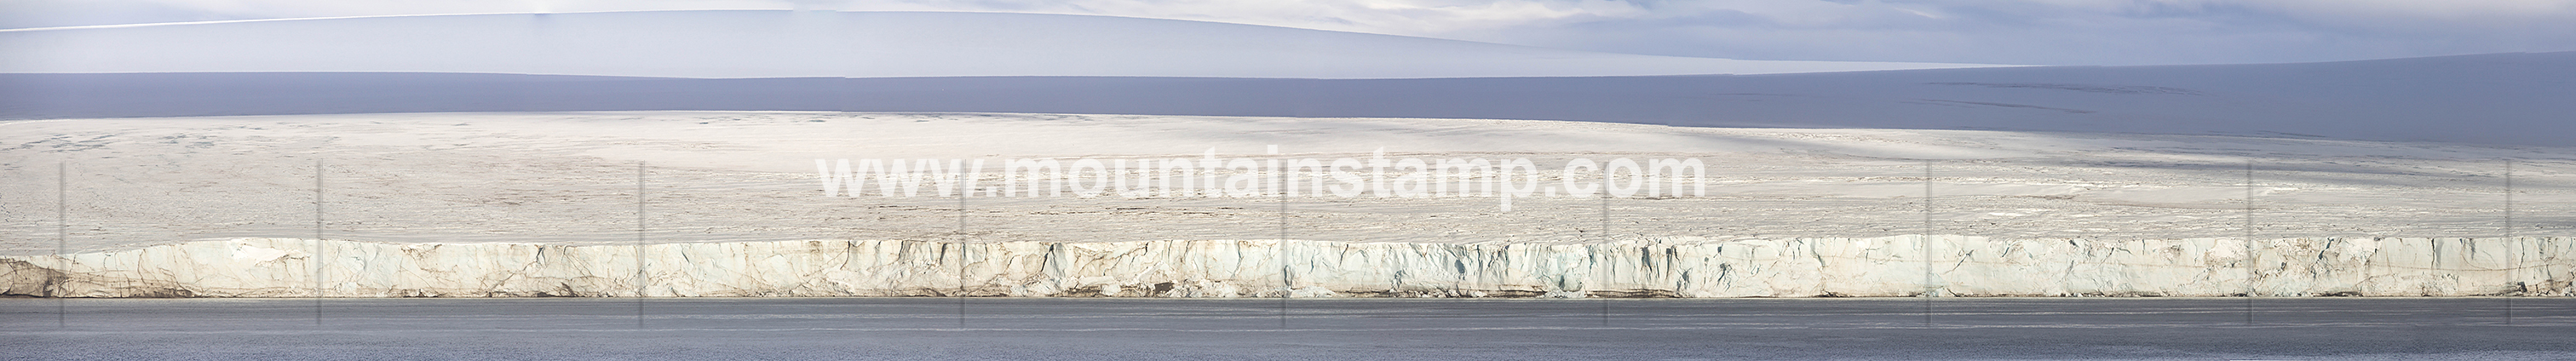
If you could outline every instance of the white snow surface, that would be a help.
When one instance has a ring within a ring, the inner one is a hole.
[[[1709,165],[1705,196],[1608,200],[1580,197],[1520,197],[1508,213],[1491,197],[1381,198],[1293,197],[1287,202],[1289,239],[1350,242],[1477,243],[1587,243],[1667,237],[1880,237],[1926,233],[2018,238],[2180,239],[2244,236],[2247,161],[2255,162],[2256,223],[2263,237],[2423,237],[2576,236],[2576,149],[2250,137],[1981,131],[1708,128],[1556,121],[830,112],[574,112],[566,113],[433,113],[45,120],[0,123],[0,254],[54,254],[58,165],[68,168],[66,244],[73,250],[125,249],[190,240],[247,237],[312,237],[315,164],[323,162],[324,238],[392,242],[627,242],[636,239],[636,188],[644,184],[648,243],[832,239],[957,240],[962,225],[970,242],[1083,242],[1282,238],[1280,200],[1268,197],[973,197],[962,220],[956,197],[823,197],[814,166],[816,159],[984,159],[984,184],[997,183],[1005,159],[1091,157],[1108,160],[1195,158],[1210,150],[1231,159],[1267,159],[1270,144],[1290,158],[1365,158],[1382,148],[1390,158],[1529,158],[1544,169],[1542,185],[1570,158],[1697,158]],[[2503,166],[2515,160],[2514,228],[2505,228]],[[1926,160],[1933,170],[1932,224],[1925,221]]]
[[[1140,76],[1301,78],[1395,78],[1751,74],[1975,67],[1994,65],[1882,62],[1764,61],[1615,54],[1423,38],[1205,22],[1095,16],[992,13],[772,11],[749,10],[405,16],[216,22],[0,30],[0,73],[273,72],[449,72],[709,78],[1013,76]]]

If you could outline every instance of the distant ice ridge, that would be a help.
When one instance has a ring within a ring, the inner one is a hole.
[[[319,287],[327,297],[632,297],[640,289],[652,297],[902,296],[1123,297],[1372,297],[1763,297],[1916,296],[1929,290],[1943,296],[2229,296],[2248,291],[2245,242],[2229,239],[2133,240],[1997,239],[1957,236],[1934,236],[1928,274],[1920,235],[1891,237],[1573,244],[1465,244],[1316,242],[1261,240],[1196,240],[1077,243],[1037,242],[963,243],[920,241],[832,240],[625,245],[388,243],[277,238],[209,240],[114,251],[0,258],[0,295],[85,297],[304,297]],[[2396,296],[2571,295],[2570,238],[2531,237],[2514,239],[2416,238],[2307,238],[2258,241],[2253,250],[2252,293],[2261,296]]]

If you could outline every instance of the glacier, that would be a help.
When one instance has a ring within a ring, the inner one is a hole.
[[[2162,240],[2039,239],[1904,235],[1869,238],[1711,239],[1679,238],[1597,243],[1363,243],[1289,240],[1178,240],[1110,242],[953,242],[910,240],[825,240],[648,244],[401,243],[285,238],[231,238],[69,254],[0,257],[0,295],[53,297],[804,297],[857,296],[1160,297],[1689,297],[2122,296],[2568,296],[2576,267],[2566,256],[2575,243],[2564,237],[2470,238],[2345,237],[2268,239],[2193,238]]]

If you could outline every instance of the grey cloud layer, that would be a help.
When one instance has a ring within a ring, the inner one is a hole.
[[[1091,0],[1054,1],[832,0],[570,0],[548,1],[482,0],[427,2],[380,0],[14,0],[0,4],[0,28],[276,18],[496,12],[715,9],[790,9],[1037,12],[1184,19],[1421,36],[1628,53],[1772,60],[1831,60],[2093,65],[2322,61],[2501,52],[2576,50],[2575,2],[2551,0],[2412,1],[2398,0],[2054,0],[1940,1],[1914,0],[1713,0],[1705,1],[1501,0],[1283,1],[1261,0]]]

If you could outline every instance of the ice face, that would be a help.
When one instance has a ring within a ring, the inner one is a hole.
[[[2242,239],[2092,240],[1895,236],[1871,238],[1804,238],[1719,241],[1685,239],[1595,244],[1393,243],[1255,240],[958,243],[925,241],[829,240],[622,245],[389,243],[278,238],[209,240],[103,252],[1,258],[0,294],[81,297],[305,297],[376,297],[630,297],[640,294],[655,297],[896,296],[1130,297],[1462,297],[1740,297],[2029,296],[2337,296],[2567,295],[2576,264],[2564,258],[2574,243],[2564,238],[2314,238],[2257,240],[2249,247]]]

